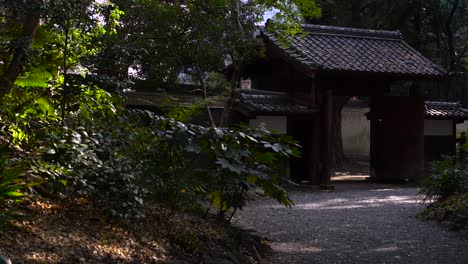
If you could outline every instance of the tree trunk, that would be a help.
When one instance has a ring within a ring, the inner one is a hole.
[[[333,136],[332,140],[333,144],[334,162],[336,164],[342,163],[345,159],[344,148],[343,150],[342,131],[342,117],[341,113],[345,104],[346,104],[351,97],[349,96],[334,96],[333,113]]]
[[[454,39],[452,27],[453,21],[454,16],[459,4],[459,0],[455,0],[453,3],[452,8],[446,22],[447,38],[447,42],[449,54],[449,71],[451,72],[455,70],[456,66],[456,55]]]
[[[222,113],[220,119],[219,127],[228,126],[229,124],[229,118],[235,94],[235,90],[237,86],[240,76],[240,63],[237,62],[233,60],[233,72],[231,77],[230,86],[230,92],[227,99]]]
[[[23,66],[26,60],[26,56],[27,52],[31,47],[40,19],[40,11],[32,11],[26,13],[24,18],[23,25],[23,30],[22,39],[19,45],[15,48],[12,59],[6,68],[3,76],[0,76],[0,99],[9,92],[13,85],[16,80],[20,74]]]

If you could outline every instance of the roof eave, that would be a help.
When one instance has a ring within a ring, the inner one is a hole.
[[[448,75],[444,73],[438,74],[439,75],[431,74],[408,73],[388,72],[377,72],[361,71],[330,69],[320,69],[320,68],[316,70],[317,76],[331,74],[338,74],[336,73],[345,74],[349,74],[366,76],[375,77],[384,77],[401,79],[416,80],[442,80],[446,79]]]
[[[463,117],[455,116],[457,117],[451,116],[431,116],[425,115],[424,119],[429,120],[452,120],[456,122],[457,123],[462,123],[466,120],[468,120],[468,115],[467,117]]]

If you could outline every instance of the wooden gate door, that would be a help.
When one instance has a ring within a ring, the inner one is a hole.
[[[372,99],[371,120],[371,177],[380,181],[388,181],[395,182],[403,180],[416,180],[423,175],[424,161],[424,101],[420,98],[416,96],[380,96]]]

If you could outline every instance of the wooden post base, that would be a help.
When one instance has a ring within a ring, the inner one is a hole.
[[[335,186],[333,185],[329,185],[331,184],[326,185],[322,184],[324,185],[320,185],[320,189],[322,190],[331,191],[335,190]]]

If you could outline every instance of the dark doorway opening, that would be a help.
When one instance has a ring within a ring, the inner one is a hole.
[[[343,108],[341,112],[341,128],[343,147],[343,151],[345,155],[345,160],[335,165],[331,177],[331,182],[352,181],[367,181],[370,176],[370,168],[369,164],[370,158],[370,122],[366,115],[370,110],[369,99],[352,96]]]

